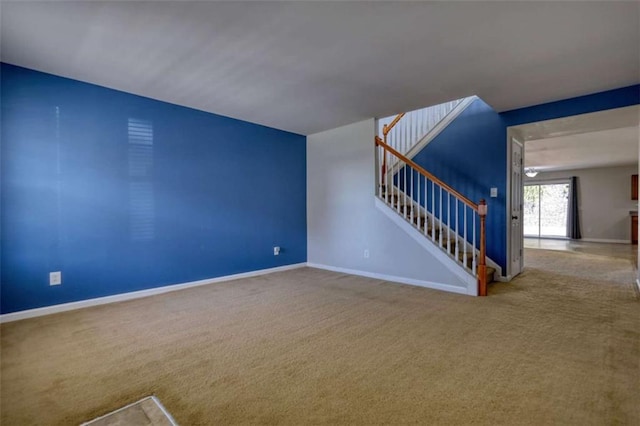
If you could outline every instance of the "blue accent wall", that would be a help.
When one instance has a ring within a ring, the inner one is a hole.
[[[506,264],[506,222],[505,218],[506,204],[506,183],[505,176],[506,160],[505,127],[502,117],[481,99],[476,99],[413,159],[417,163],[476,203],[483,198],[487,201],[489,213],[487,217],[487,255],[504,268]],[[498,187],[498,198],[490,198],[490,187]]]
[[[640,104],[640,84],[626,87],[554,102],[498,113],[480,99],[476,100],[418,154],[413,160],[475,202],[482,198],[486,198],[489,208],[487,220],[487,254],[506,271],[507,247],[506,185],[507,181],[507,127]],[[498,198],[490,198],[490,187],[498,187]]]
[[[297,263],[306,261],[306,137],[10,65],[1,66],[1,264],[1,313],[11,312]],[[63,285],[49,286],[50,271],[62,271]],[[283,247],[280,256],[273,256],[273,246]]]
[[[507,126],[511,126],[577,115],[630,106],[640,104],[640,84],[621,88],[543,104],[504,112],[500,114],[503,118]]]

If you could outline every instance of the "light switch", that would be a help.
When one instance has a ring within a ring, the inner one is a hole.
[[[490,190],[490,197],[495,198],[498,196],[498,191],[497,187],[492,187]]]

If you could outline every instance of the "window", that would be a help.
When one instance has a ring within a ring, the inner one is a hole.
[[[146,241],[153,240],[155,227],[155,210],[153,180],[153,125],[151,121],[132,118],[128,119],[128,142],[129,201],[130,213],[130,234],[132,241]]]
[[[524,235],[536,237],[567,237],[567,224],[569,192],[569,182],[565,181],[557,182],[529,184],[524,186],[524,203],[523,207],[524,221]]]

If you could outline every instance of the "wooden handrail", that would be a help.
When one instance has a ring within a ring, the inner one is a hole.
[[[478,205],[451,187],[417,164],[400,153],[396,150],[385,143],[376,135],[375,140],[376,146],[381,146],[402,161],[413,168],[421,174],[434,182],[458,198],[464,203],[476,211],[478,211]]]
[[[406,113],[401,113],[397,115],[392,122],[387,125],[384,125],[383,128],[383,135],[386,136],[391,130],[399,121],[405,114]]]

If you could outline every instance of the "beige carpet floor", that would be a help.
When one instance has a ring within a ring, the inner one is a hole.
[[[207,286],[131,301],[1,325],[1,371],[0,420],[2,425],[71,425],[86,421],[154,393],[180,425],[287,424],[573,424],[577,425],[640,424],[640,300],[632,285],[635,276],[630,260],[592,254],[528,250],[526,271],[511,283],[492,283],[488,298],[475,298],[307,268]]]

